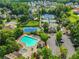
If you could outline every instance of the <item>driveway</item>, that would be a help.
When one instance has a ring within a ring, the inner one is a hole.
[[[69,36],[65,35],[64,36],[63,34],[62,39],[64,43],[63,44],[68,50],[67,59],[72,56],[75,52],[75,48],[74,48],[72,43],[70,39],[69,40]]]
[[[48,41],[47,42],[48,45],[52,51],[53,56],[54,55],[58,55],[56,56],[60,55],[60,51],[58,46],[57,48],[56,41],[55,34],[50,34],[50,37]]]

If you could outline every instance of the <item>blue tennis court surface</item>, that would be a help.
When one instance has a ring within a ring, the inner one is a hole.
[[[37,27],[25,27],[23,30],[23,32],[34,32],[39,30],[39,28]]]

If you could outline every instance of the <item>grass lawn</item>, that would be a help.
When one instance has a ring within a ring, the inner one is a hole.
[[[73,23],[77,22],[78,19],[79,21],[79,16],[73,13],[73,10],[69,11],[71,12],[67,12],[71,15],[67,18],[69,19],[71,23]]]
[[[39,21],[31,20],[27,22],[26,26],[31,27],[38,27],[39,25]]]

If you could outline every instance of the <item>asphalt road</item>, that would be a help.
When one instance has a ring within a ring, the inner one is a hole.
[[[75,52],[75,48],[74,48],[72,43],[70,39],[69,40],[69,36],[65,35],[62,36],[62,40],[64,43],[63,42],[64,47],[66,47],[68,51],[67,55],[67,59],[72,56]],[[56,44],[56,39],[55,34],[52,33],[51,35],[50,33],[50,37],[48,41],[47,42],[48,45],[52,51],[52,54],[55,55],[60,55],[60,50],[58,46]]]
[[[75,48],[74,48],[72,43],[70,39],[69,40],[69,36],[65,35],[64,36],[63,34],[62,39],[64,43],[63,44],[68,50],[67,59],[72,56],[75,52]]]
[[[50,37],[48,41],[47,42],[48,45],[52,51],[53,56],[54,55],[58,55],[56,56],[60,55],[60,51],[58,46],[56,45],[56,41],[55,34],[50,34]]]

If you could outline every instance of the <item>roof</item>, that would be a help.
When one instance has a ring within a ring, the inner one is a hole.
[[[6,22],[4,28],[6,28],[13,29],[17,27],[17,25],[16,27],[17,22]]]
[[[79,5],[74,5],[71,7],[75,8],[79,8]]]
[[[68,2],[64,5],[72,5],[74,3],[70,2]]]
[[[51,14],[45,14],[41,16],[43,17],[41,18],[50,19],[55,18],[55,16]]]
[[[9,55],[4,55],[7,57],[5,58],[14,59],[16,58],[16,55],[12,54],[11,52]]]
[[[75,11],[73,12],[79,12],[79,8],[72,9]]]
[[[18,24],[16,22],[12,21],[10,22],[5,23],[9,25],[14,24]]]
[[[6,55],[5,56],[6,59],[8,58],[9,59],[14,59],[18,57],[19,56],[21,55],[17,52],[14,52]]]

